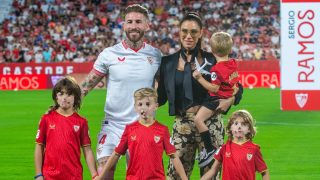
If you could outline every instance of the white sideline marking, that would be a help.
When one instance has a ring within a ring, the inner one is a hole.
[[[256,121],[257,124],[266,124],[275,125],[290,126],[304,126],[309,127],[320,126],[320,124],[307,124],[303,123],[305,124],[292,123],[288,123],[274,122],[270,122]]]

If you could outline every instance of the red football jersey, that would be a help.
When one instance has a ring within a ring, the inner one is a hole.
[[[85,146],[91,144],[90,138],[88,132],[88,125],[86,120],[82,117],[75,113],[67,117],[60,114],[55,111],[52,111],[47,114],[43,115],[42,119],[40,120],[39,127],[36,139],[36,143],[43,144],[45,147],[45,152],[42,172],[46,180],[47,179],[55,179],[82,180],[82,176],[83,170],[80,160],[81,151],[80,150],[80,146]]]
[[[259,146],[255,144],[250,141],[248,141],[241,145],[234,143],[229,140],[226,144],[222,145],[222,147],[214,154],[214,158],[222,163],[222,180],[255,180],[255,175],[256,171],[262,172],[268,169],[262,157],[261,151]]]
[[[220,62],[219,62],[211,68],[210,72],[211,74],[211,83],[214,84],[219,85],[220,87],[218,91],[219,92],[213,93],[209,92],[211,96],[218,96],[221,98],[228,98],[232,96],[233,92],[234,92],[233,87],[235,84],[237,87],[237,83],[239,79],[238,76],[237,68],[237,64],[235,59],[229,59],[231,60]]]
[[[131,124],[127,125],[121,138],[119,145],[116,147],[115,152],[122,155],[126,153],[128,148],[130,158],[126,178],[128,180],[139,180],[156,179],[160,179],[165,180],[164,168],[162,159],[163,151],[166,151],[166,155],[170,155],[176,152],[175,148],[170,142],[170,136],[168,128],[156,121],[151,126],[147,127],[143,125],[138,121]]]

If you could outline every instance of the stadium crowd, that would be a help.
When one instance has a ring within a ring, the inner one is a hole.
[[[202,0],[198,1],[190,0],[154,0],[150,1],[140,0],[136,1],[116,0],[111,1],[99,0],[13,0],[10,14],[0,25],[0,63],[9,62],[77,62],[94,61],[100,52],[105,48],[113,45],[121,41],[124,34],[122,30],[123,16],[121,12],[128,4],[138,3],[148,8],[150,12],[150,30],[146,35],[146,41],[161,50],[164,55],[172,54],[180,48],[178,32],[179,22],[186,11],[196,11],[202,16],[204,21],[203,48],[210,51],[209,40],[213,32],[226,31],[232,35],[234,42],[232,57],[242,60],[274,60],[280,58],[280,31],[279,0]]]

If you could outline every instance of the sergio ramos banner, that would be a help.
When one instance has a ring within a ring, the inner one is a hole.
[[[281,3],[281,110],[320,110],[320,0],[282,0]]]

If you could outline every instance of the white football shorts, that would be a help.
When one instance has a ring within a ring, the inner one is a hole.
[[[111,156],[116,146],[119,144],[121,136],[122,136],[124,129],[125,126],[122,126],[116,125],[105,120],[105,121],[102,122],[102,126],[100,131],[98,135],[97,150],[96,149],[97,155],[97,160],[104,157]]]

